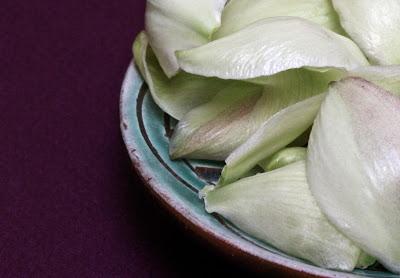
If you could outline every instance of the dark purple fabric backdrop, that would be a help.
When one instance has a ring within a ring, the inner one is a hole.
[[[197,240],[156,203],[133,172],[120,135],[118,105],[120,88],[124,73],[131,58],[131,44],[136,34],[143,28],[144,0],[39,0],[3,0],[0,4],[0,198],[0,277],[188,277],[193,273],[204,276],[217,271],[220,275],[249,274],[228,261],[201,241]]]

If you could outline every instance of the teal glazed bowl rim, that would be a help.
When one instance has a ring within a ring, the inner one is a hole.
[[[377,270],[359,270],[349,273],[323,269],[301,260],[287,255],[266,244],[259,241],[244,233],[219,216],[205,213],[203,202],[198,198],[198,190],[211,181],[208,169],[218,169],[219,166],[211,162],[185,161],[173,161],[168,158],[168,130],[171,119],[162,112],[153,101],[146,85],[132,61],[129,66],[123,82],[120,99],[120,119],[122,135],[134,168],[147,188],[164,206],[167,210],[190,230],[195,235],[204,239],[221,251],[241,263],[249,266],[257,272],[265,272],[269,270],[280,271],[282,274],[299,277],[400,277],[393,274]]]

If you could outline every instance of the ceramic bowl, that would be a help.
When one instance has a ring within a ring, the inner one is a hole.
[[[274,269],[293,276],[346,277],[364,276],[369,277],[400,277],[387,272],[382,269],[359,270],[349,273],[328,270],[317,267],[307,262],[288,255],[267,244],[260,241],[245,233],[218,215],[210,215],[205,211],[203,202],[198,197],[198,192],[207,184],[214,183],[218,178],[222,167],[220,163],[188,160],[173,161],[169,158],[168,149],[169,140],[175,124],[174,120],[160,110],[153,101],[146,85],[132,62],[128,68],[122,88],[120,104],[121,126],[123,137],[134,167],[143,180],[143,184],[159,199],[172,214],[180,220],[191,230],[222,251],[251,266],[259,271]]]

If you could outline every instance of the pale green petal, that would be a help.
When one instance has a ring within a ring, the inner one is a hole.
[[[368,254],[362,251],[359,258],[357,263],[356,268],[365,269],[371,266],[376,263],[376,259]]]
[[[145,32],[141,32],[138,36],[134,44],[134,53],[135,61],[142,75],[149,87],[151,93],[154,100],[161,109],[173,117],[179,120],[188,112],[194,108],[209,101],[220,91],[233,82],[214,78],[209,78],[190,74],[183,72],[178,73],[177,75],[170,79],[163,72],[152,50],[148,44],[148,40]]]
[[[318,95],[288,107],[274,116],[268,121],[248,140],[231,154],[226,160],[226,165],[223,170],[219,183],[220,186],[228,184],[235,181],[243,176],[248,170],[252,168],[264,159],[268,157],[286,146],[311,126],[317,114],[325,95]]]
[[[260,162],[259,165],[266,171],[271,171],[288,165],[299,161],[305,160],[307,157],[307,148],[301,147],[293,147],[289,148],[286,148],[279,151],[267,159]]]
[[[393,93],[400,96],[400,66],[371,66],[365,67],[358,68],[350,72],[349,75],[356,77],[361,77]]]
[[[347,32],[365,53],[371,62],[382,65],[387,65],[400,64],[400,0],[333,0],[334,7],[339,14],[342,25]]]
[[[335,70],[322,72],[303,69],[295,69],[280,73],[264,80],[264,86],[243,82],[226,89],[210,102],[197,108],[190,112],[181,120],[176,128],[171,142],[170,151],[172,157],[177,158],[181,157],[202,159],[225,160],[229,154],[242,144],[252,135],[271,117],[286,107],[326,91],[330,82],[339,79],[344,74]],[[306,126],[301,132],[297,127],[292,130],[300,133],[290,133],[294,136],[287,144],[291,142],[310,126]],[[258,161],[246,170],[250,170]],[[279,149],[274,149],[271,154]],[[267,157],[263,156],[260,160]]]
[[[325,68],[329,67],[342,68],[348,70],[369,64],[358,47],[350,40],[316,24],[300,18],[290,17],[277,17],[258,21],[231,35],[191,50],[177,52],[178,62],[182,69],[193,74],[218,77],[224,79],[248,79],[265,76],[269,76],[290,69],[305,67]]]
[[[145,17],[145,21],[146,31],[149,36],[150,43],[164,71],[168,77],[174,76],[179,70],[175,55],[175,51],[193,48],[209,42],[212,34],[221,24],[221,13],[227,0],[147,0],[147,5]]]
[[[253,236],[274,246],[288,254],[307,260],[321,267],[350,271],[354,269],[360,254],[360,249],[335,229],[321,212],[312,195],[307,184],[305,162],[301,161],[273,171],[246,178],[232,184],[206,192],[205,202],[207,211],[211,213],[218,213],[230,221],[242,230]]]
[[[136,64],[142,76],[147,83],[147,75],[145,65],[147,63],[146,58],[147,51],[148,45],[148,38],[145,32],[143,31],[139,33],[135,39],[133,46],[133,51],[135,64]]]
[[[197,159],[224,160],[229,153],[249,137],[252,132],[257,129],[265,116],[264,108],[267,101],[266,97],[262,94],[262,87],[249,83],[238,81],[222,90],[212,101],[191,111],[180,121],[176,127],[170,142],[170,154],[172,158],[179,158],[184,157]]]
[[[330,0],[252,0],[230,0],[222,14],[222,22],[221,26],[214,36],[214,38],[220,38],[229,35],[242,29],[250,24],[259,20],[279,16],[291,16],[303,18],[309,20],[327,28],[342,35],[344,32],[339,22],[338,16],[332,5]]]
[[[320,207],[334,225],[368,253],[376,258],[389,269],[400,274],[400,185],[400,98],[361,78],[348,78],[332,86],[317,118],[314,124],[308,147],[308,179],[312,191]]]

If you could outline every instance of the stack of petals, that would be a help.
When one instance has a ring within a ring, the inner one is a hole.
[[[207,186],[202,194],[207,212],[221,215],[249,234],[278,248],[290,255],[306,260],[324,268],[351,271],[355,268],[367,268],[377,261],[394,273],[400,273],[400,38],[400,0],[394,0],[159,0],[147,0],[145,30],[136,37],[133,49],[136,64],[148,86],[154,100],[161,109],[179,121],[170,142],[170,154],[172,159],[186,158],[225,161],[226,165],[216,186]]]

